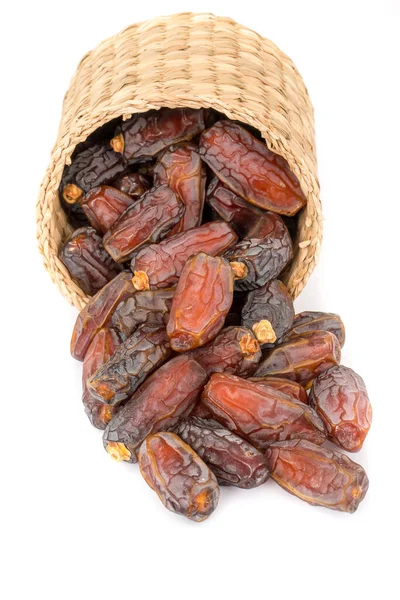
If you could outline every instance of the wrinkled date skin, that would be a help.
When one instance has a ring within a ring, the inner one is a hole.
[[[129,172],[121,175],[112,181],[111,185],[119,190],[125,194],[129,195],[133,200],[137,200],[145,193],[149,190],[151,186],[149,178],[142,174],[137,172]]]
[[[166,326],[168,319],[174,293],[174,288],[172,289],[166,289],[150,291],[140,291],[120,303],[113,313],[111,321],[113,326],[119,333],[123,341],[128,338],[137,328],[140,325],[145,324],[155,326]]]
[[[296,400],[305,404],[309,404],[309,398],[306,391],[301,385],[294,381],[287,379],[278,377],[270,376],[266,376],[264,377],[250,377],[248,380],[256,383],[264,387],[271,387],[287,395]]]
[[[152,433],[174,427],[181,416],[187,416],[191,411],[200,394],[207,377],[205,372],[195,360],[187,356],[182,355],[174,358],[161,367],[149,377],[123,407],[121,407],[106,429],[103,439],[106,450],[115,460],[124,460],[128,462],[137,462],[136,454],[143,440]]]
[[[330,440],[345,450],[355,453],[361,449],[371,424],[372,416],[372,409],[365,384],[362,378],[351,369],[340,365],[332,368],[319,375],[314,381],[310,393],[310,404],[317,412],[324,423]]]
[[[87,227],[91,225],[86,216],[84,212],[80,203],[74,204],[68,204],[59,193],[60,203],[62,208],[66,215],[67,215],[68,221],[74,228]]]
[[[315,377],[332,367],[339,364],[341,355],[339,341],[333,334],[323,331],[315,331],[306,333],[292,340],[279,345],[266,352],[256,372],[256,376],[274,375],[296,381],[306,389],[310,387]]]
[[[368,478],[363,468],[345,455],[303,440],[295,440],[273,444],[265,451],[272,478],[283,488],[292,494],[312,505],[319,506],[350,513],[355,512],[367,493],[369,483]]]
[[[267,213],[263,220],[268,220],[268,229],[263,222],[263,232],[269,231],[263,238],[256,237],[246,238],[227,251],[223,256],[231,262],[237,262],[242,263],[246,266],[244,277],[235,280],[235,288],[239,290],[251,290],[264,285],[269,281],[278,277],[279,275],[293,257],[293,247],[290,235],[283,221],[279,216],[272,213]]]
[[[169,432],[150,435],[141,446],[139,456],[140,472],[150,487],[156,492],[166,508],[175,513],[185,516],[193,521],[200,522],[208,518],[218,505],[219,495],[219,488],[215,476],[199,456],[185,443],[176,435]]]
[[[124,271],[118,275],[93,296],[79,314],[75,324],[71,340],[71,354],[76,359],[82,361],[89,346],[96,333],[108,324],[116,307],[122,301],[136,293],[136,291],[132,284],[132,279],[130,271]]]
[[[87,193],[82,200],[82,207],[84,212],[92,226],[100,233],[104,235],[121,215],[134,201],[132,197],[111,186],[98,186]]]
[[[103,245],[112,258],[118,262],[122,262],[137,248],[146,243],[158,242],[180,219],[184,211],[184,205],[166,184],[147,192],[141,199],[130,206],[125,211],[114,223],[103,239]]]
[[[292,326],[295,313],[292,299],[286,288],[282,282],[278,280],[272,280],[260,288],[248,293],[247,300],[242,310],[242,325],[253,330],[260,344],[271,344],[284,335]],[[269,322],[272,329],[272,334],[262,323],[266,320]]]
[[[99,400],[111,405],[117,404],[131,396],[148,375],[164,362],[172,352],[169,343],[164,327],[141,325],[134,333],[121,344],[111,358],[94,373],[87,383],[90,393]]]
[[[135,275],[133,283],[137,289],[157,289],[176,285],[186,262],[191,256],[201,251],[213,256],[223,252],[237,242],[237,237],[229,225],[221,221],[211,223],[207,223],[200,227],[178,234],[159,243],[146,246],[133,255],[131,263],[131,268]]]
[[[220,257],[213,257],[203,253],[199,253],[187,261],[180,276],[173,300],[167,327],[167,331],[173,350],[180,352],[187,351],[203,345],[215,337],[223,327],[225,318],[229,311],[233,298],[233,272],[227,261]]]
[[[206,345],[191,351],[190,355],[197,360],[209,376],[214,373],[221,372],[237,375],[245,378],[253,374],[256,370],[261,357],[261,349],[253,333],[249,330],[243,327],[229,327],[221,331],[217,337]]]
[[[82,399],[87,416],[94,427],[104,430],[107,425],[115,413],[115,407],[112,407],[94,398],[90,393],[87,387],[87,381],[96,371],[101,366],[113,355],[120,343],[120,340],[117,333],[111,328],[104,328],[99,331],[93,339],[84,358],[82,376],[82,386],[83,390]]]
[[[221,219],[230,224],[239,237],[243,238],[257,222],[261,217],[263,211],[250,204],[225,186],[216,176],[211,182],[207,190],[206,200],[209,205],[218,215]]]
[[[121,271],[121,267],[113,261],[104,249],[101,238],[92,227],[85,227],[75,231],[61,249],[59,257],[68,270],[72,278],[82,290],[86,294],[92,296],[101,289]]]
[[[167,184],[183,203],[185,207],[184,215],[174,228],[168,233],[168,237],[188,230],[199,226],[201,222],[205,196],[205,171],[197,149],[193,144],[182,144],[167,149],[159,158],[154,171],[155,181],[155,185]]]
[[[344,345],[345,341],[345,330],[344,325],[340,317],[333,313],[328,313],[313,311],[305,311],[295,316],[292,327],[288,333],[284,337],[281,341],[287,341],[311,331],[318,331],[316,330],[328,331],[333,334],[338,338],[341,349]]]
[[[290,216],[294,215],[305,205],[306,201],[297,179],[290,171],[287,163],[283,158],[272,152],[267,148],[266,144],[258,140],[240,125],[226,120],[218,122],[212,127],[204,132],[200,138],[200,155],[222,182],[234,192],[251,203],[263,209]]]
[[[126,160],[133,162],[145,158],[151,158],[166,148],[177,143],[190,140],[204,130],[205,126],[203,109],[196,110],[187,108],[179,109],[171,109],[166,108],[159,110],[153,110],[143,114],[137,114],[117,128],[116,135],[111,141],[111,145],[114,150],[123,154]]]
[[[253,382],[231,375],[217,373],[212,375],[203,392],[201,402],[206,409],[210,410],[216,420],[238,435],[247,439],[258,449],[264,449],[273,442],[299,438],[306,439],[321,445],[326,439],[323,423],[310,407],[294,399],[271,387],[265,387]]]
[[[188,419],[180,421],[174,430],[177,435],[193,449],[210,468],[216,477],[220,485],[233,485],[240,488],[248,489],[253,488],[265,483],[269,476],[269,472],[264,454],[252,446],[246,441],[223,427],[217,421],[201,419],[197,417],[189,417]]]
[[[71,165],[65,168],[60,188],[60,191],[65,201],[69,204],[74,204],[81,201],[84,194],[94,187],[108,183],[126,169],[126,162],[122,156],[116,152],[107,144],[95,144],[83,150],[73,157]]]

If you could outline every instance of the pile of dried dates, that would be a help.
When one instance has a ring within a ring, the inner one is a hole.
[[[83,362],[83,405],[92,425],[104,430],[104,448],[115,461],[139,462],[141,474],[168,509],[199,522],[208,517],[218,505],[219,485],[232,485],[247,489],[263,484],[270,477],[289,492],[312,504],[353,513],[366,494],[369,482],[364,469],[341,451],[360,451],[370,426],[372,413],[365,385],[360,375],[339,363],[345,336],[342,320],[332,313],[306,312],[295,315],[292,299],[279,277],[293,257],[292,237],[296,229],[296,213],[307,203],[299,184],[284,160],[266,147],[258,133],[207,109],[163,109],[135,115],[125,122],[104,126],[77,149],[61,180],[60,199],[71,223],[79,226],[61,249],[60,257],[76,284],[91,297],[77,319],[70,344],[73,357]]]

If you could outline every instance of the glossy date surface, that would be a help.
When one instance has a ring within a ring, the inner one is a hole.
[[[134,201],[132,197],[113,187],[104,185],[93,188],[82,198],[82,208],[86,216],[94,229],[104,235],[111,227],[120,216]]]
[[[163,240],[157,244],[150,244],[139,250],[133,255],[131,262],[131,268],[134,273],[133,284],[137,289],[158,289],[176,285],[186,262],[191,256],[199,252],[204,252],[212,256],[222,253],[237,241],[237,237],[229,225],[221,221],[215,221]]]
[[[203,253],[199,253],[187,261],[183,269],[175,291],[167,327],[167,331],[173,350],[180,352],[187,351],[203,345],[215,337],[223,327],[225,318],[229,311],[233,298],[233,273],[227,261],[220,257],[213,257]]]
[[[318,330],[327,331],[333,334],[338,338],[341,348],[344,346],[345,340],[345,327],[339,315],[332,313],[327,313],[315,311],[306,311],[295,315],[292,327],[283,338],[282,341],[287,341],[311,331],[316,331]]]
[[[224,185],[216,176],[208,186],[206,198],[208,204],[218,215],[218,217],[229,223],[240,238],[243,238],[256,223],[263,213],[262,210],[250,204]]]
[[[169,361],[152,374],[148,378],[128,401],[120,408],[115,416],[111,421],[104,434],[103,440],[105,448],[112,458],[129,462],[137,462],[136,455],[140,445],[145,438],[152,433],[174,427],[180,418],[189,414],[198,399],[207,376],[199,364],[193,359],[187,356],[179,356]]]
[[[174,432],[196,452],[210,468],[216,477],[220,485],[233,485],[240,488],[249,489],[263,484],[269,478],[269,472],[264,454],[252,446],[246,441],[222,426],[218,422],[197,417],[190,417],[187,419],[179,421],[178,425],[174,428]]]
[[[168,319],[174,293],[174,287],[168,289],[139,291],[135,294],[120,302],[113,313],[111,321],[113,326],[119,333],[123,340],[130,336],[137,328],[140,325],[145,324],[155,326],[166,326]]]
[[[212,375],[202,394],[201,402],[213,415],[216,420],[238,435],[247,439],[258,449],[264,449],[273,442],[299,438],[307,439],[320,445],[327,439],[322,421],[310,407],[271,387],[263,387],[254,382],[231,375],[217,373]]]
[[[217,506],[219,498],[219,488],[215,476],[199,456],[176,435],[170,432],[150,435],[143,443],[140,449],[139,458],[140,470],[147,483],[158,495],[165,506],[173,512],[184,516],[196,522],[200,522],[208,518]]]
[[[320,375],[314,380],[310,393],[310,404],[317,412],[325,424],[329,439],[345,450],[355,452],[361,449],[371,425],[372,415],[372,410],[364,380],[354,371],[347,367],[340,365],[331,368]]]
[[[362,467],[343,454],[314,444],[304,440],[294,440],[273,444],[267,449],[266,456],[271,473],[271,477],[282,487],[294,495],[312,505],[321,506],[332,509],[352,513],[356,510],[366,494],[369,484],[367,475]]]
[[[104,249],[102,239],[92,227],[86,227],[75,230],[62,248],[59,255],[60,259],[68,270],[72,278],[86,295],[92,296],[100,290],[121,271],[121,266],[115,263]]]
[[[95,372],[87,382],[90,393],[99,400],[111,405],[117,404],[129,398],[150,373],[163,363],[172,353],[164,327],[152,326],[143,324],[134,333],[121,344],[111,358]]]
[[[254,137],[243,126],[226,120],[218,122],[212,127],[204,132],[200,138],[200,155],[222,182],[234,192],[251,203],[263,209],[290,216],[295,214],[305,205],[306,201],[297,179],[290,171],[287,163],[283,158],[269,150],[265,144]]]
[[[144,174],[137,172],[131,172],[122,174],[112,181],[111,184],[113,187],[130,196],[133,200],[137,200],[145,193],[150,189],[150,178]]]
[[[249,377],[248,380],[256,383],[264,387],[272,387],[296,400],[305,404],[309,404],[309,399],[308,395],[306,391],[301,385],[294,381],[280,377],[270,376],[258,377]]]

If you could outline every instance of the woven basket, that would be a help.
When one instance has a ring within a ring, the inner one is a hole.
[[[71,162],[71,156],[77,144],[85,140],[90,133],[107,122],[122,115],[127,118],[134,113],[162,107],[211,107],[231,118],[255,127],[260,131],[270,149],[284,157],[301,185],[308,202],[300,215],[294,258],[283,279],[294,298],[301,292],[317,262],[322,234],[322,219],[315,149],[313,110],[306,88],[292,61],[270,41],[229,19],[206,14],[184,13],[133,25],[102,43],[82,58],[65,97],[60,127],[50,163],[41,186],[37,207],[37,237],[46,268],[64,296],[80,310],[89,299],[73,281],[58,257],[60,247],[72,230],[60,205],[58,190],[64,167]]]

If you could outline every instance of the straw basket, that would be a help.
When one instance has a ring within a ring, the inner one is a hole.
[[[115,36],[106,40],[82,58],[64,100],[61,122],[49,165],[41,186],[37,209],[37,237],[46,268],[64,296],[80,310],[89,299],[72,280],[58,257],[60,248],[72,230],[60,205],[58,190],[64,167],[71,162],[71,156],[77,144],[83,141],[96,129],[116,117],[128,118],[132,114],[162,107],[210,107],[258,129],[270,149],[284,157],[301,185],[308,202],[300,215],[294,258],[283,279],[294,298],[301,292],[316,264],[321,243],[322,219],[315,149],[313,110],[306,88],[292,61],[270,41],[229,19],[206,14],[185,13],[159,18],[131,26]]]

